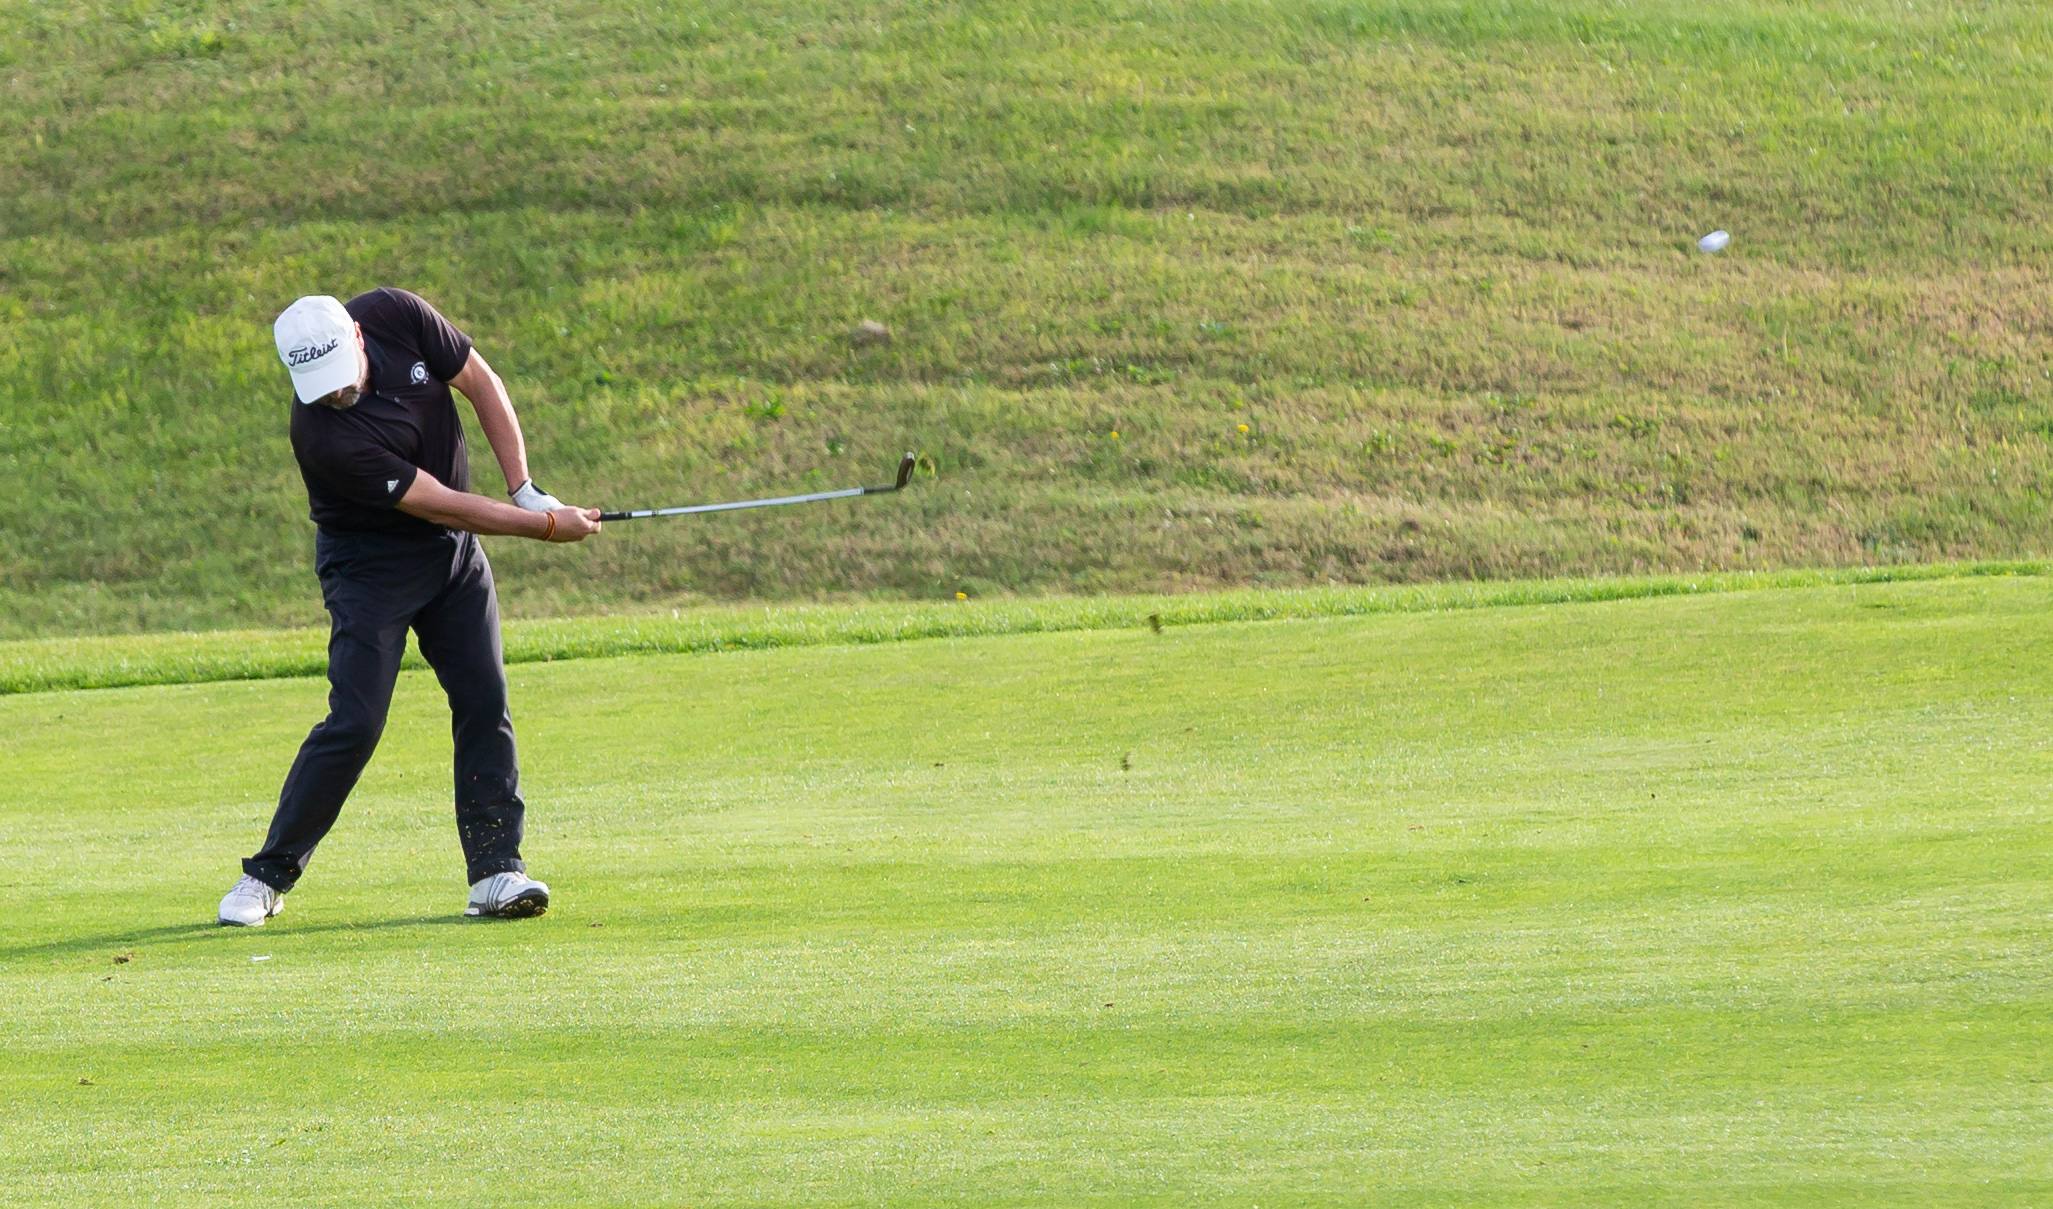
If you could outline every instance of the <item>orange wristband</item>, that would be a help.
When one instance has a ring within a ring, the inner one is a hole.
[[[557,523],[553,511],[545,513],[547,525],[542,539],[546,542],[552,539],[556,529]]]

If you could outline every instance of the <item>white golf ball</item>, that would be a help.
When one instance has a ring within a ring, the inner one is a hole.
[[[1716,253],[1721,251],[1730,243],[1730,235],[1727,231],[1720,229],[1712,232],[1702,237],[1697,244],[1700,250],[1706,253]]]

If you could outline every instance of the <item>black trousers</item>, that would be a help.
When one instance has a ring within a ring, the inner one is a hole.
[[[451,710],[455,752],[455,815],[470,882],[504,871],[525,871],[519,853],[524,813],[504,672],[497,600],[490,566],[475,536],[463,532],[425,538],[320,531],[316,543],[316,567],[331,620],[329,714],[305,739],[287,775],[264,848],[243,863],[244,872],[284,892],[294,886],[320,840],[327,834],[381,738],[409,628],[444,689]]]

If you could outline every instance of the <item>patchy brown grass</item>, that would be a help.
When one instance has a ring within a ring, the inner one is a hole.
[[[267,322],[292,295],[398,281],[425,292],[470,329],[515,390],[539,478],[563,497],[621,507],[868,481],[910,446],[929,459],[914,494],[780,514],[624,525],[581,549],[494,548],[513,611],[580,611],[685,598],[1135,591],[2020,556],[2044,549],[2040,476],[2053,432],[2047,401],[2053,19],[2033,5],[1916,14],[1864,5],[1472,5],[903,8],[511,6],[488,26],[425,4],[378,23],[343,5],[322,13],[359,33],[366,69],[314,84],[284,52],[304,6],[254,4],[214,22],[172,6],[19,10],[0,18],[0,94],[24,122],[1,148],[0,443],[0,634],[301,622],[318,615]],[[1691,240],[1714,225],[1736,232],[1729,254],[1698,256]],[[850,341],[863,318],[889,324],[890,342]]]

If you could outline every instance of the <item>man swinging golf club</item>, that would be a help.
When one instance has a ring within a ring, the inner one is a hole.
[[[468,338],[425,300],[403,289],[379,288],[342,303],[329,296],[301,297],[276,318],[273,336],[295,387],[290,436],[317,530],[314,561],[331,621],[329,714],[305,739],[286,777],[266,841],[218,907],[220,924],[254,926],[277,914],[370,758],[382,732],[409,629],[436,673],[451,707],[455,752],[455,815],[471,885],[466,915],[513,917],[541,914],[550,902],[547,885],[528,877],[519,851],[524,818],[492,571],[475,535],[506,535],[572,543],[600,530],[598,510],[567,507],[535,486],[528,472],[522,432],[502,383]],[[465,439],[449,386],[467,396],[511,489],[512,505],[469,493]]]

